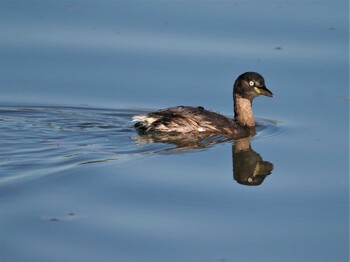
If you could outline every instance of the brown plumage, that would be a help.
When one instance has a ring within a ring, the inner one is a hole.
[[[180,133],[197,132],[201,133],[206,132],[230,134],[241,127],[238,123],[224,116],[217,113],[206,110],[201,107],[177,106],[154,112],[144,115],[133,116],[135,120],[140,120],[135,124],[135,128],[144,133],[155,132],[176,132]]]
[[[197,134],[200,136],[219,134],[233,136],[247,134],[255,126],[255,122],[252,110],[252,100],[256,97],[260,95],[272,96],[272,94],[265,86],[264,79],[260,74],[252,72],[246,72],[238,77],[235,82],[233,91],[235,119],[234,120],[220,114],[207,110],[202,107],[179,106],[157,111],[147,114],[136,115],[132,118],[136,121],[135,128],[142,134],[158,133],[167,134],[187,134],[185,133]]]

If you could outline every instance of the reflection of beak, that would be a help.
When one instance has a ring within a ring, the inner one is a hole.
[[[269,97],[273,97],[273,93],[269,90],[267,89],[265,85],[264,86],[258,87],[254,87],[254,90],[260,95],[264,95]]]

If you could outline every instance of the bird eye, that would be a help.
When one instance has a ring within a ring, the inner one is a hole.
[[[249,84],[250,86],[254,86],[255,82],[254,84],[254,81],[250,81]]]

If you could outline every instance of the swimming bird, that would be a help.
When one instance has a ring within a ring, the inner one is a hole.
[[[218,113],[207,110],[202,107],[180,106],[171,107],[146,114],[141,114],[133,116],[133,120],[137,122],[133,125],[140,134],[152,134],[181,136],[182,137],[187,135],[203,137],[216,135],[237,136],[243,136],[251,131],[255,126],[255,121],[252,110],[252,103],[253,99],[260,95],[264,95],[269,97],[273,96],[272,92],[266,88],[263,76],[255,72],[245,72],[236,79],[233,86],[234,114],[234,120]]]

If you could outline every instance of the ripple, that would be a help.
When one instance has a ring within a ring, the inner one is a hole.
[[[267,140],[276,139],[280,137],[287,136],[292,130],[292,126],[286,123],[280,121],[267,119],[259,118],[257,118],[256,121],[257,126],[256,128],[257,134],[254,138],[261,140]]]
[[[1,124],[0,129],[1,140],[0,165],[0,182],[6,182],[18,179],[38,177],[81,165],[101,164],[111,161],[127,160],[138,156],[140,152],[131,138],[135,133],[130,120],[132,115],[140,112],[131,110],[117,110],[86,108],[54,107],[8,107],[0,109]]]

